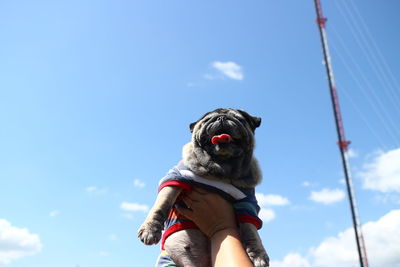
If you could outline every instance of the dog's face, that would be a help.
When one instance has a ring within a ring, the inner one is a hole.
[[[225,108],[220,108],[206,114],[196,122],[190,124],[190,129],[192,133],[192,142],[194,146],[205,150],[215,161],[226,161],[230,159],[242,157],[251,156],[254,145],[254,132],[256,128],[260,126],[261,118],[251,116],[244,111],[240,110]]]

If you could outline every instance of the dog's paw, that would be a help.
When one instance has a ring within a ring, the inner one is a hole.
[[[144,222],[138,231],[138,237],[144,244],[149,245],[157,244],[161,238],[163,228],[161,223],[156,222]]]
[[[247,247],[246,250],[247,253],[249,257],[253,263],[255,267],[269,267],[269,257],[265,250],[262,248]]]

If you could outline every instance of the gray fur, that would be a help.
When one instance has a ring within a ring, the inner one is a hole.
[[[182,156],[184,164],[195,173],[200,176],[205,177],[212,180],[216,180],[235,185],[235,186],[247,188],[252,188],[261,182],[262,178],[262,174],[260,169],[256,158],[252,157],[249,164],[249,168],[245,176],[236,175],[236,173],[240,173],[238,166],[232,166],[229,164],[221,163],[213,161],[210,155],[205,151],[199,148],[194,148],[192,142],[186,144],[183,148]],[[231,176],[228,174],[232,174]]]
[[[174,204],[176,199],[181,192],[181,189],[177,187],[164,187],[158,194],[155,203],[149,213],[144,222],[141,226],[138,231],[138,237],[144,244],[149,245],[157,244],[160,240],[164,222],[167,218],[170,210]]]
[[[183,150],[183,160],[186,166],[198,175],[205,177],[217,179],[237,186],[253,188],[261,182],[261,172],[257,162],[253,156],[254,144],[254,132],[261,122],[260,118],[251,116],[247,113],[243,111],[234,109],[218,109],[204,115],[201,119],[196,122],[192,123],[190,127],[193,133],[191,142],[186,145]],[[213,145],[210,141],[213,135],[221,133],[229,133],[236,141],[232,144],[221,144]]]
[[[255,267],[269,266],[269,257],[265,250],[263,246],[257,230],[253,224],[247,223],[240,223],[240,230],[241,240],[244,246],[249,257],[252,261]]]
[[[240,187],[253,188],[261,182],[261,171],[253,153],[255,143],[254,138],[254,130],[260,126],[261,119],[250,115],[244,111],[233,109],[218,109],[205,114],[201,119],[189,125],[192,132],[192,141],[183,147],[183,160],[185,165],[196,174],[205,178],[222,181]],[[191,229],[177,232],[168,237],[165,244],[166,249],[178,266],[190,267],[205,266],[210,266],[209,241],[199,230]],[[161,237],[162,226],[172,206],[182,189],[175,187],[165,187],[159,193],[155,203],[145,221],[139,229],[138,236],[141,241],[148,245],[157,243]],[[255,267],[264,267],[269,266],[269,258],[262,245],[261,240],[254,225],[247,223],[240,223],[240,230],[243,244]],[[233,143],[223,143],[211,144],[211,137],[222,134],[229,134],[233,139]]]
[[[200,231],[196,229],[189,229],[185,230],[176,232],[167,238],[165,244],[165,248],[173,260],[178,266],[193,267],[207,267],[211,266],[211,260],[209,256],[210,254],[210,243],[205,235]]]

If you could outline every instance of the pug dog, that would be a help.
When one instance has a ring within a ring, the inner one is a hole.
[[[256,267],[262,267],[269,266],[269,258],[263,246],[257,230],[261,228],[262,222],[257,215],[260,209],[255,198],[255,186],[261,182],[261,172],[257,161],[253,155],[255,140],[254,136],[255,130],[261,123],[261,118],[252,116],[245,111],[228,108],[219,108],[204,115],[197,121],[189,125],[192,133],[192,140],[183,147],[183,158],[178,165],[171,169],[165,177],[160,180],[158,196],[146,219],[138,231],[138,238],[146,245],[156,244],[162,239],[162,254],[159,258],[158,266],[162,266],[172,262],[179,266],[192,267],[211,266],[210,247],[210,240],[197,227],[194,223],[176,212],[175,205],[186,205],[179,199],[185,192],[189,192],[194,185],[219,193],[225,198],[232,202],[239,228],[241,240],[250,259]]]

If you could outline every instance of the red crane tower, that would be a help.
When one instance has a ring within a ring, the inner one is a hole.
[[[317,16],[317,22],[319,30],[323,52],[324,59],[328,80],[332,105],[333,108],[338,138],[338,144],[341,156],[345,178],[350,206],[358,253],[360,265],[362,267],[368,267],[368,263],[365,245],[358,213],[354,191],[350,171],[350,166],[348,160],[348,147],[351,142],[345,139],[344,128],[335,83],[330,57],[325,26],[327,19],[323,15],[320,0],[314,0]]]

